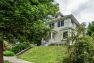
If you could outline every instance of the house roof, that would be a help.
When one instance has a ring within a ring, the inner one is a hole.
[[[58,12],[55,17],[56,18],[59,16],[64,17],[64,15],[62,13]]]
[[[80,24],[77,20],[73,15],[65,15],[65,16],[58,18],[56,18],[50,21],[49,23],[57,22],[63,20],[70,18],[71,18],[74,23],[78,25],[80,25]]]

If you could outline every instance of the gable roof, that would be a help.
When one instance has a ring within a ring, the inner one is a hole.
[[[64,17],[64,15],[62,13],[58,12],[55,17],[56,18],[59,16]]]
[[[72,19],[73,22],[79,26],[80,24],[77,20],[73,15],[65,15],[65,16],[58,18],[56,18],[50,21],[49,23],[57,22],[62,20],[69,19],[69,18]]]

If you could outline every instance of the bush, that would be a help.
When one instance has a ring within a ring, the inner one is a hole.
[[[11,50],[12,46],[9,42],[4,40],[3,47],[4,50]]]
[[[73,49],[72,47],[71,52],[67,58],[66,57],[63,63],[94,63],[94,44],[92,40],[92,38],[88,37],[84,37],[82,38],[75,43]]]
[[[31,45],[27,42],[24,42],[22,43],[17,44],[12,47],[12,51],[15,53],[17,53],[25,49]]]
[[[14,56],[14,52],[6,50],[5,52],[4,50],[4,54],[3,52],[4,56]]]

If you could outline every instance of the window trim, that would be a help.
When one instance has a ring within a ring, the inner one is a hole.
[[[57,22],[57,27],[61,27],[64,26],[64,20],[62,21]]]
[[[61,21],[61,26],[64,26],[64,21]]]

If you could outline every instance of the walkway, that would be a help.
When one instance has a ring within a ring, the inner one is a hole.
[[[13,63],[30,63],[32,62],[25,61],[21,59],[19,59],[14,56],[12,57],[4,57],[4,60],[7,60]]]

